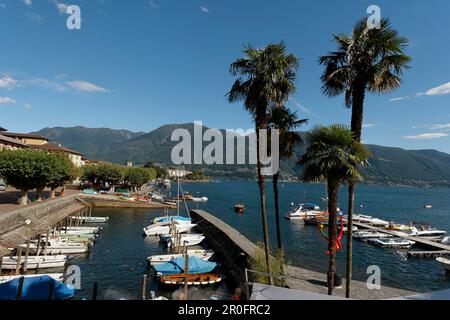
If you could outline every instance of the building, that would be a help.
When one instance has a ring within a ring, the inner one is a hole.
[[[0,134],[0,151],[5,150],[13,150],[29,148],[27,147],[29,146],[15,139],[5,136],[1,133]]]
[[[19,141],[24,144],[29,145],[41,145],[46,144],[50,141],[46,138],[36,134],[18,133],[11,132],[7,131],[2,131],[1,133],[3,136],[11,138]]]
[[[67,154],[72,163],[77,167],[82,167],[85,163],[86,162],[82,160],[82,154],[76,151],[60,146],[62,145],[50,143],[45,143],[47,144],[37,145],[30,145],[28,146],[32,149],[39,150],[50,152],[54,152],[58,153]]]
[[[193,172],[181,169],[169,169],[167,170],[168,172],[169,178],[178,178],[176,177],[182,178],[186,176],[191,173]]]

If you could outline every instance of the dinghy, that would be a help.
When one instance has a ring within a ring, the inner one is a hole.
[[[445,257],[439,257],[435,259],[437,260],[435,261],[437,261],[443,266],[445,270],[450,271],[450,259]]]
[[[62,228],[61,229],[61,235],[75,235],[92,234],[96,234],[100,233],[101,229],[100,227],[64,227]]]
[[[148,263],[151,265],[168,262],[178,257],[181,257],[185,255],[183,254],[168,254],[164,255],[153,255],[147,258]],[[197,250],[194,249],[190,250],[192,249],[186,251],[189,256],[193,256],[203,260],[207,261],[213,256],[214,252],[215,251],[209,250],[205,250],[201,249]]]
[[[370,239],[369,242],[370,243],[383,248],[388,248],[407,249],[411,247],[411,246],[415,244],[415,242],[410,240],[398,238],[386,238],[382,239],[378,238],[379,239]]]
[[[152,266],[158,276],[163,276],[165,275],[185,273],[185,256],[181,256],[175,258],[169,262],[158,264]],[[193,256],[188,256],[188,274],[202,274],[209,273],[217,267],[217,263],[203,260]]]
[[[209,273],[205,274],[192,274],[188,275],[187,280],[187,285],[192,286],[208,285],[212,285],[218,283],[222,280],[222,276],[216,274]],[[185,285],[185,274],[176,274],[174,275],[169,275],[160,277],[160,283],[166,285]]]
[[[0,284],[0,300],[17,300],[21,280],[23,280],[21,294],[19,300],[66,300],[75,296],[75,289],[71,286],[67,285],[60,281],[56,280],[52,277],[47,275],[38,275],[38,276],[18,278],[13,279],[7,282]]]
[[[109,217],[87,217],[73,216],[70,218],[76,221],[80,221],[83,223],[104,223],[109,221]]]
[[[161,216],[163,217],[158,217],[153,220],[153,224],[166,222],[170,222],[175,221],[179,223],[191,223],[191,218],[187,217],[179,216]]]
[[[192,246],[200,244],[205,238],[205,236],[201,234],[182,234],[178,237],[180,237],[180,241],[179,242],[180,246]],[[178,239],[173,237],[173,235],[167,234],[169,235],[165,235],[161,236],[161,242],[168,247],[177,246],[178,240]]]
[[[27,270],[35,269],[54,268],[62,267],[66,264],[67,256],[63,255],[58,255],[54,256],[28,256],[27,263]],[[15,270],[17,266],[18,262],[18,256],[10,256],[8,257],[3,257],[2,269],[9,270]],[[21,257],[19,264],[19,268],[23,269],[25,262],[25,257]]]

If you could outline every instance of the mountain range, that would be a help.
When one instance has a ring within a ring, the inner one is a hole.
[[[188,130],[193,136],[193,123],[164,125],[148,133],[104,128],[88,128],[79,126],[68,128],[58,127],[42,129],[36,133],[48,138],[53,142],[78,151],[90,159],[122,163],[130,161],[137,165],[151,161],[172,167],[171,154],[172,149],[178,142],[171,141],[171,136],[173,131],[180,128]],[[364,169],[365,183],[389,185],[411,185],[445,187],[450,187],[450,155],[434,150],[411,150],[373,145],[367,145],[372,153],[369,166]],[[254,165],[184,165],[187,170],[198,169],[202,170],[210,177],[220,179],[254,179],[256,172]],[[306,147],[297,147],[295,156],[288,160],[282,160],[280,166],[283,179],[288,180],[296,180],[302,169],[296,162],[304,151]],[[204,146],[210,144],[205,142]],[[204,131],[208,129],[204,127]]]

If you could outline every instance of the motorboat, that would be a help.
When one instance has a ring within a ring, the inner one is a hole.
[[[385,238],[369,239],[368,242],[377,246],[385,248],[407,249],[414,245],[415,243],[416,242],[410,240],[394,237],[392,238]]]
[[[353,226],[352,229],[353,232],[355,232],[359,230],[357,226]],[[348,231],[348,229],[346,225],[343,227],[344,234],[345,233],[349,232]],[[339,225],[337,226],[338,230],[340,230],[340,226]]]
[[[412,234],[421,238],[432,240],[440,240],[447,235],[447,232],[443,230],[439,230],[431,227],[432,226],[419,225],[418,226],[414,226],[412,230]]]
[[[319,211],[320,208],[316,210],[310,208],[313,208],[313,205],[298,204],[300,205],[298,207],[294,207],[286,216],[287,219],[292,220],[305,220],[306,218],[313,217],[321,215],[327,215],[328,213],[323,211]],[[318,206],[314,206],[314,208],[318,208]]]
[[[413,226],[411,225],[395,224],[397,223],[390,222],[386,227],[385,225],[385,229],[392,231],[397,231],[410,232],[413,230]]]
[[[211,285],[216,284],[222,281],[222,276],[217,274],[208,273],[204,274],[189,274],[187,277],[187,286],[198,286]],[[186,275],[184,274],[175,274],[173,275],[169,275],[160,277],[160,283],[164,285],[185,285]]]
[[[153,224],[165,222],[168,222],[175,221],[179,223],[191,223],[191,221],[192,221],[190,217],[178,216],[180,215],[174,216],[169,216],[168,215],[164,216],[158,217],[153,220]]]
[[[245,205],[241,203],[237,203],[239,204],[235,204],[234,207],[235,212],[240,214],[244,213],[245,209]]]
[[[446,257],[439,257],[435,259],[437,260],[436,261],[440,263],[444,268],[445,270],[450,271],[450,259]]]
[[[329,216],[320,215],[316,215],[318,216],[315,216],[304,218],[304,223],[308,225],[328,225],[329,218],[327,217]]]
[[[74,243],[69,240],[65,238],[59,237],[50,237],[46,242],[46,237],[42,237],[39,245],[40,245],[39,251],[41,254],[45,252],[50,255],[73,254],[86,253],[89,249],[91,243]],[[30,241],[29,252],[32,254],[37,254],[38,250],[37,248],[38,244],[37,240]],[[21,248],[26,249],[27,245],[22,243]]]
[[[180,253],[181,254],[173,254],[157,255],[153,255],[148,257],[147,260],[150,265],[153,265],[168,262],[178,257],[181,257],[185,255]],[[196,257],[200,259],[208,261],[214,254],[214,251],[210,250],[196,249],[192,249],[187,250],[188,257],[189,256],[191,256]]]
[[[389,238],[393,237],[392,235],[385,233],[377,231],[371,230],[360,230],[362,231],[357,231],[353,233],[353,237],[359,240],[364,241],[371,239],[378,239]]]
[[[109,217],[85,217],[77,216],[73,216],[70,218],[76,221],[80,221],[83,223],[104,223],[109,221]]]
[[[353,217],[353,221],[356,222],[367,224],[378,227],[384,227],[389,225],[389,222],[378,218],[366,215],[361,215],[363,214],[359,215],[354,215]],[[348,219],[347,215],[346,218],[347,219]]]
[[[152,224],[144,228],[143,229],[145,235],[148,236],[153,236],[170,233],[172,226],[174,227],[176,233],[183,233],[190,232],[193,228],[197,226],[196,224],[188,223],[179,223],[178,221],[174,221],[172,222],[159,222],[155,224]]]
[[[206,237],[202,234],[180,234],[176,239],[173,235],[167,234],[169,235],[164,235],[160,236],[160,239],[163,244],[169,247],[176,246],[178,242],[180,246],[192,246],[200,244],[205,238]]]
[[[191,197],[190,200],[194,202],[206,202],[208,201],[208,197],[202,196],[204,197]]]
[[[162,276],[172,274],[176,274],[185,273],[185,266],[186,260],[185,256],[181,256],[173,259],[167,262],[163,263],[156,264],[152,266],[158,276]],[[188,274],[200,274],[209,273],[217,267],[217,263],[204,260],[198,258],[193,256],[188,256],[188,262],[187,260],[188,269]]]
[[[64,227],[60,229],[61,234],[75,235],[88,234],[96,234],[100,233],[102,229],[99,227]]]
[[[49,256],[35,256],[21,257],[19,261],[19,257],[15,256],[3,257],[2,264],[2,269],[7,270],[15,270],[19,262],[19,269],[23,269],[25,264],[25,259],[27,262],[27,270],[35,269],[54,268],[62,267],[66,264],[67,256],[63,255],[57,255],[53,256],[51,255]]]

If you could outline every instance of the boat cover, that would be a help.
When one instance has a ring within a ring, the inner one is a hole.
[[[170,261],[162,264],[158,264],[153,266],[156,272],[164,275],[177,274],[184,273],[185,261],[185,257],[178,257]],[[217,265],[217,263],[203,260],[198,258],[194,256],[189,256],[188,261],[188,274],[197,274],[208,273],[212,271]]]
[[[53,300],[64,300],[72,298],[75,294],[75,290],[74,288],[54,279],[47,275],[42,275],[44,276],[28,277],[24,278],[21,300],[48,300],[50,293],[50,286],[53,286]],[[12,280],[1,284],[0,285],[0,300],[16,300],[19,286],[19,277]]]

